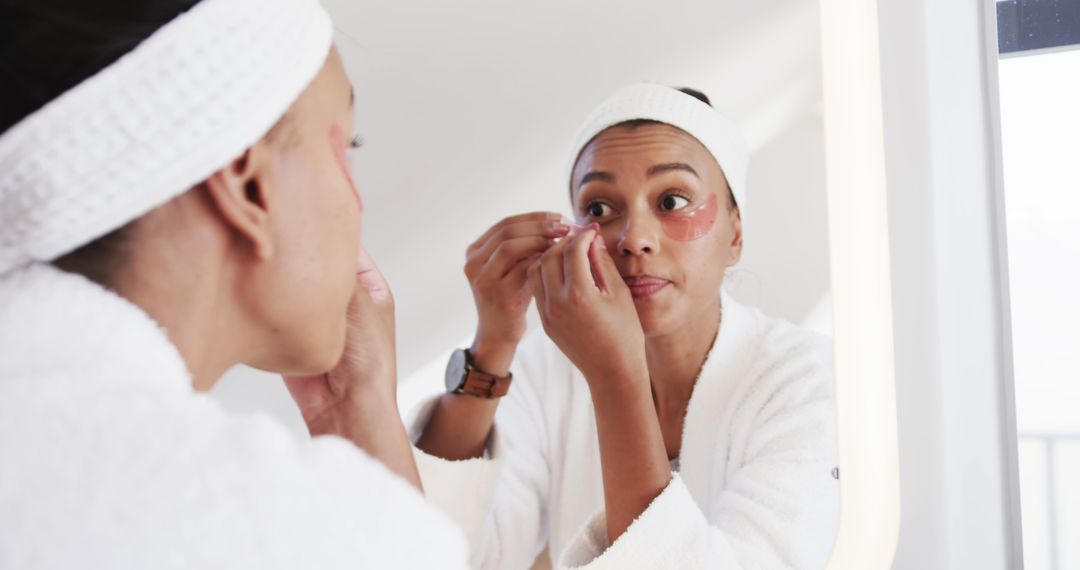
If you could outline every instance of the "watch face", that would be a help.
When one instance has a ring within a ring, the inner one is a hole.
[[[466,352],[462,349],[458,349],[452,355],[449,360],[445,375],[446,391],[453,392],[459,389],[463,384],[467,370],[466,369]]]

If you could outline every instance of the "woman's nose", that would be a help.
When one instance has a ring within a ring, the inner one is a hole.
[[[650,216],[632,216],[627,216],[618,238],[617,249],[623,256],[633,256],[657,253],[659,244],[657,237],[659,226],[658,221],[646,219]]]

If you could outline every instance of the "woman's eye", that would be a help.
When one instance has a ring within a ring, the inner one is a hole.
[[[600,202],[592,202],[586,206],[585,211],[586,214],[594,218],[602,218],[610,212],[610,206]]]
[[[689,200],[681,196],[675,195],[667,195],[661,201],[660,206],[662,210],[669,212],[677,211],[682,209],[689,205]]]

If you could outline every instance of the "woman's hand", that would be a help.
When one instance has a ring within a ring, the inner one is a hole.
[[[346,345],[342,358],[332,370],[325,374],[301,377],[285,377],[285,383],[297,404],[312,435],[338,435],[348,439],[419,489],[422,489],[408,437],[402,424],[396,400],[396,366],[394,302],[389,286],[369,256],[361,250],[353,296],[348,307]]]
[[[568,235],[570,227],[562,223],[560,214],[547,212],[536,212],[506,218],[490,228],[468,248],[465,272],[471,286],[478,315],[478,327],[472,350],[477,366],[487,372],[501,375],[507,371],[517,345],[526,331],[526,313],[532,295],[527,280],[527,270],[557,239]]]
[[[546,333],[584,375],[589,385],[594,407],[600,453],[609,543],[613,543],[661,492],[671,479],[662,434],[653,403],[644,346],[644,336],[632,297],[595,227],[560,242],[548,251],[528,274]]]
[[[563,240],[543,254],[542,259],[529,270],[529,278],[543,325],[547,334],[584,375],[592,388],[619,388],[629,386],[649,390],[644,337],[631,294],[611,258],[597,229],[593,226],[574,236]]]
[[[297,403],[312,435],[335,434],[347,437],[362,398],[377,398],[394,401],[396,397],[396,370],[394,302],[389,286],[367,253],[361,250],[355,287],[348,309],[346,343],[342,358],[334,368],[325,374],[297,377],[285,377],[286,386]]]
[[[608,539],[611,544],[641,515],[669,483],[672,477],[666,455],[662,432],[653,403],[644,345],[644,336],[630,290],[625,284],[596,229],[591,228],[561,242],[547,251],[529,276],[545,330],[549,336],[584,375],[589,385],[594,409],[600,453]]]
[[[527,277],[528,268],[560,237],[567,235],[570,229],[556,213],[535,212],[507,218],[490,228],[468,248],[465,272],[471,286],[478,314],[478,328],[471,350],[474,365],[482,371],[499,376],[507,375],[516,349],[526,329],[526,314],[531,298]],[[489,438],[500,399],[477,398],[472,395],[448,393],[441,398],[416,445],[427,453],[447,459],[458,460],[482,456]]]

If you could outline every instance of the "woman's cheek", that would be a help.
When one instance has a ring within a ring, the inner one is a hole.
[[[694,241],[708,235],[718,219],[719,206],[716,194],[710,193],[705,201],[697,207],[684,212],[674,212],[664,215],[662,221],[662,227],[665,234],[670,238],[677,241]]]
[[[363,203],[348,160],[346,139],[343,130],[337,125],[333,125],[330,132],[329,139],[334,158],[343,174],[348,182],[352,190],[360,210],[363,211]]]

